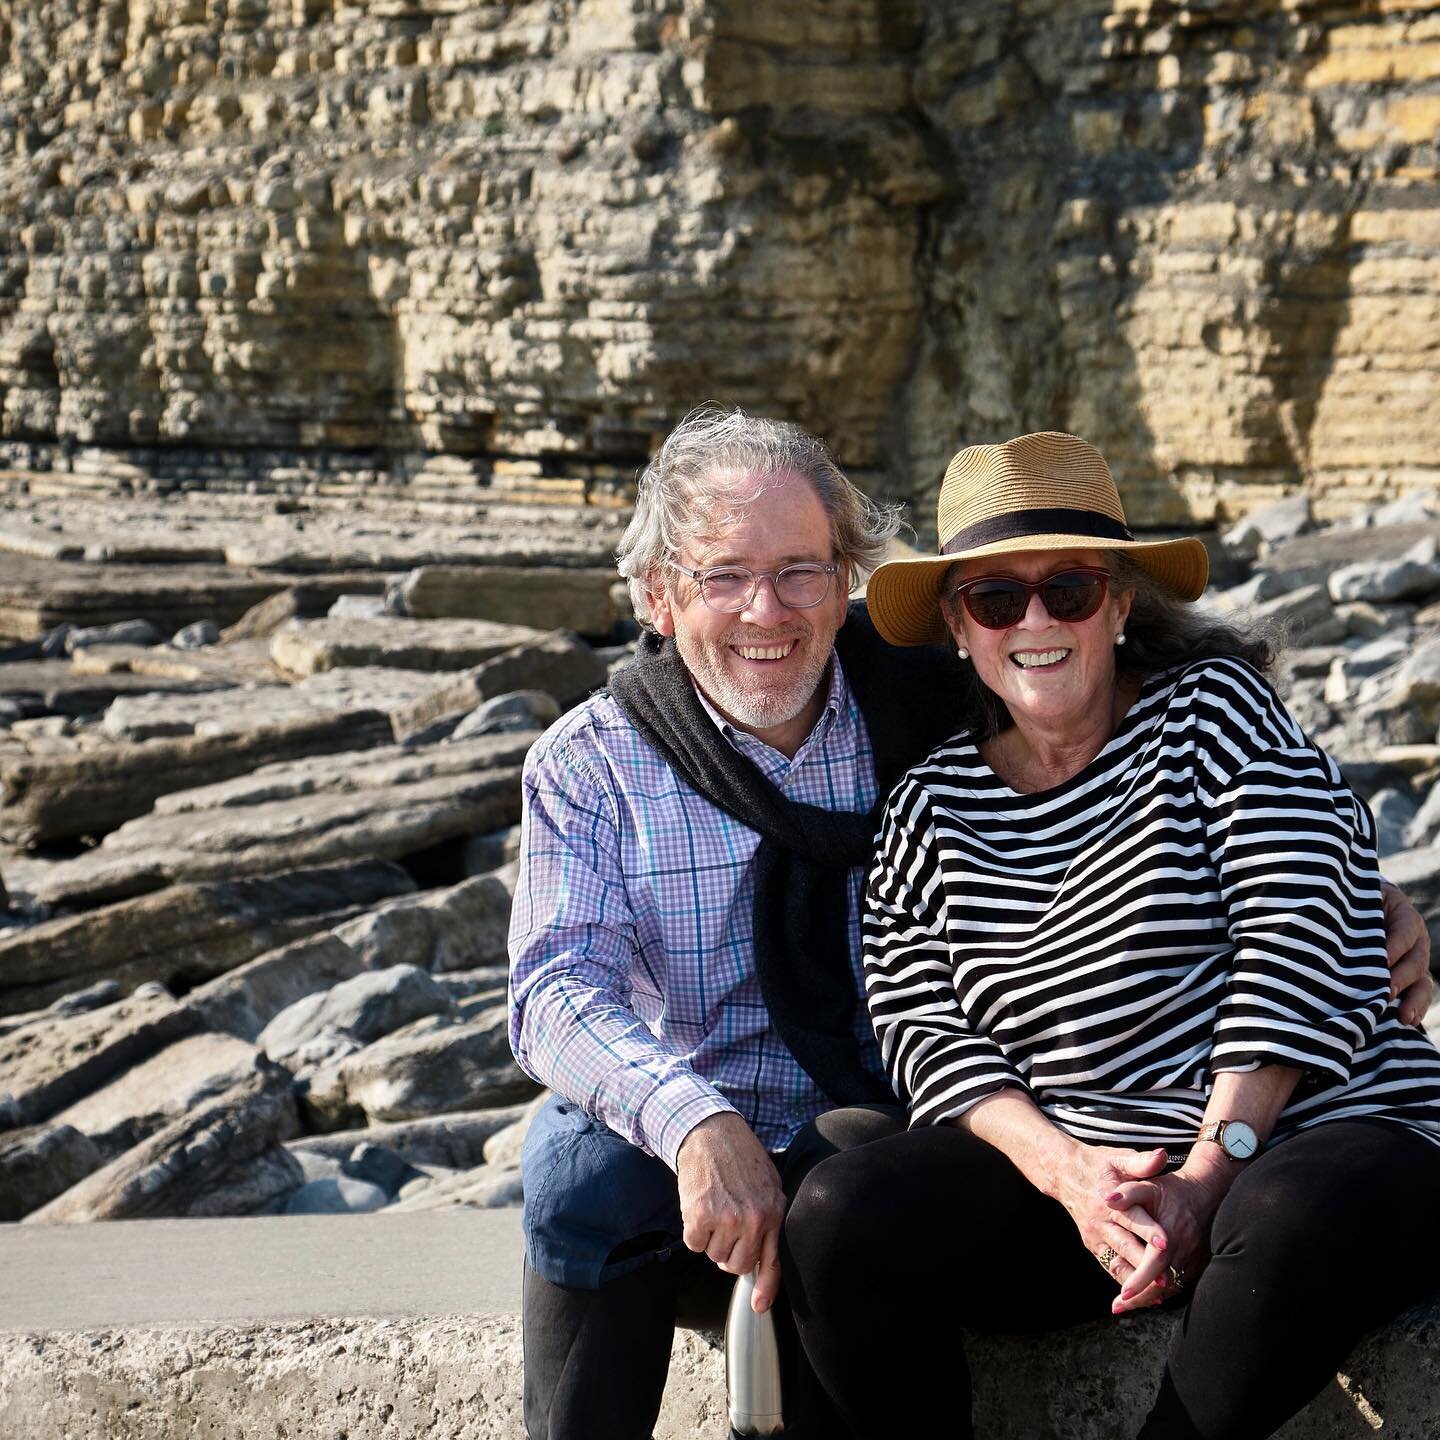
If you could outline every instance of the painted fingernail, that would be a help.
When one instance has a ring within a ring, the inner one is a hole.
[[[1106,1197],[1106,1203],[1112,1206],[1116,1206],[1120,1204],[1123,1198],[1120,1192],[1116,1191]]]
[[[1157,1250],[1164,1250],[1168,1244],[1167,1238],[1162,1235],[1155,1237],[1152,1243]]]

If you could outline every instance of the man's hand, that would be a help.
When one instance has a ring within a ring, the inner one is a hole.
[[[1387,957],[1391,970],[1390,992],[1393,998],[1398,995],[1400,1016],[1404,1023],[1415,1025],[1423,1023],[1434,992],[1434,984],[1429,971],[1430,941],[1425,922],[1401,890],[1387,882],[1382,886]]]
[[[692,1129],[681,1144],[676,1158],[684,1242],[690,1250],[704,1253],[725,1272],[740,1276],[757,1270],[753,1307],[758,1314],[768,1309],[779,1292],[778,1236],[786,1204],[775,1164],[743,1119],[732,1111],[712,1115]]]

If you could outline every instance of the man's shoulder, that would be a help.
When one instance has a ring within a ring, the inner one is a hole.
[[[628,748],[639,740],[639,734],[608,690],[602,690],[561,716],[537,740],[529,752],[529,764],[562,763],[579,758],[604,754],[618,747]]]

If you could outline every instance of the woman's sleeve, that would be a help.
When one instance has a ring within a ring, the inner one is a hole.
[[[971,1029],[956,996],[945,917],[945,893],[927,795],[922,785],[908,780],[898,788],[886,811],[875,860],[869,876],[863,930],[865,979],[868,1005],[890,1082],[911,1108],[911,1126],[931,1125],[955,1118],[992,1093],[1007,1087],[1029,1091],[1024,1081],[993,1041]]]
[[[1270,689],[1252,675],[1233,703],[1220,712],[1198,776],[1232,952],[1230,983],[1216,1020],[1210,1062],[1212,1072],[1253,1069],[1270,1063],[1303,1069],[1302,1091],[1348,1082],[1353,1054],[1368,1043],[1389,1000],[1384,928],[1371,817],[1327,755],[1309,742]]]

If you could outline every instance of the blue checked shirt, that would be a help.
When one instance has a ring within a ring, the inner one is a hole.
[[[698,795],[643,741],[611,697],[601,694],[559,721],[531,749],[525,767],[521,870],[511,919],[510,1041],[525,1071],[673,1169],[680,1144],[694,1126],[715,1112],[738,1111],[768,1150],[780,1151],[829,1104],[771,1030],[753,964],[754,856],[761,837]],[[872,753],[864,722],[836,659],[823,713],[793,761],[710,712],[732,745],[755,762],[785,796],[831,810],[869,811],[876,798]],[[855,869],[849,889],[849,950],[857,994],[863,994],[859,934],[862,870]],[[884,1074],[863,1003],[854,1019],[864,1063],[878,1075]]]

